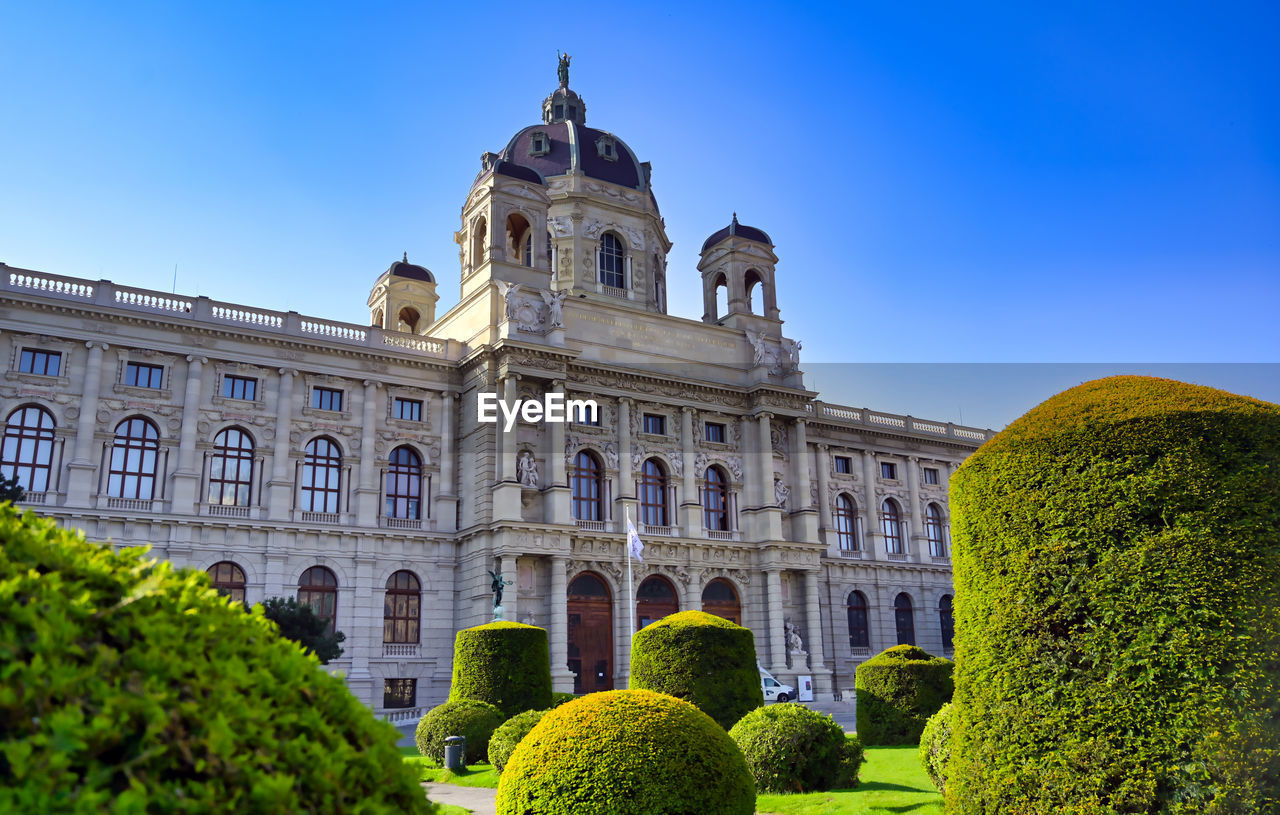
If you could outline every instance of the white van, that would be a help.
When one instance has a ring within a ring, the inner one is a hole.
[[[788,702],[796,698],[796,692],[792,686],[781,683],[769,672],[762,667],[758,666],[761,677],[762,689],[765,702]]]

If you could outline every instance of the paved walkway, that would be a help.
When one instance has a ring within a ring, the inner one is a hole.
[[[437,803],[444,803],[462,807],[471,811],[476,815],[496,815],[496,789],[466,787],[441,783],[425,782],[422,784],[430,801]]]

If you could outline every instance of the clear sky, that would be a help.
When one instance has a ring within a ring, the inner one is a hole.
[[[731,218],[766,229],[777,244],[779,301],[787,334],[803,340],[806,363],[1127,363],[1280,362],[1280,8],[1274,3],[970,3],[708,4],[382,3],[0,3],[0,260],[12,265],[157,289],[184,293],[362,323],[370,284],[403,251],[438,274],[443,309],[457,299],[459,210],[485,150],[499,151],[515,131],[538,120],[540,100],[555,87],[556,49],[573,54],[572,85],[588,102],[588,123],[618,134],[652,167],[655,190],[671,236],[670,311],[694,319],[702,313],[695,258],[704,238]],[[1048,384],[1020,368],[969,368],[1026,385],[1017,399],[979,379],[954,377],[955,407],[888,410],[997,426],[1054,391],[1080,381],[1074,368]],[[912,369],[862,366],[859,380],[828,366],[811,375],[830,400],[865,405]],[[1254,395],[1280,400],[1276,366],[1232,368]]]

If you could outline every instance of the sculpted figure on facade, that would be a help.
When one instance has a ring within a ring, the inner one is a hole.
[[[550,328],[556,328],[563,327],[563,303],[569,292],[566,288],[556,291],[540,291],[541,296],[548,310],[547,315],[547,322]]]
[[[785,509],[790,494],[790,490],[783,481],[780,474],[774,474],[774,483],[775,499],[778,506]]]
[[[802,345],[801,341],[784,338],[782,341],[782,346],[785,357],[785,363],[783,367],[784,373],[788,374],[796,372],[799,368],[800,362],[799,352]]]
[[[531,488],[537,488],[539,481],[539,475],[536,461],[532,453],[526,450],[521,452],[517,461],[517,475],[518,479],[523,486]]]

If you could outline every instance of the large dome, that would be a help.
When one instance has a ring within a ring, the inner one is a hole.
[[[550,177],[564,175],[576,170],[588,177],[639,190],[645,189],[645,174],[633,151],[619,138],[610,133],[568,120],[550,123],[542,123],[524,128],[515,135],[500,154],[493,168],[496,173],[532,180],[527,172],[532,171],[544,183]]]

